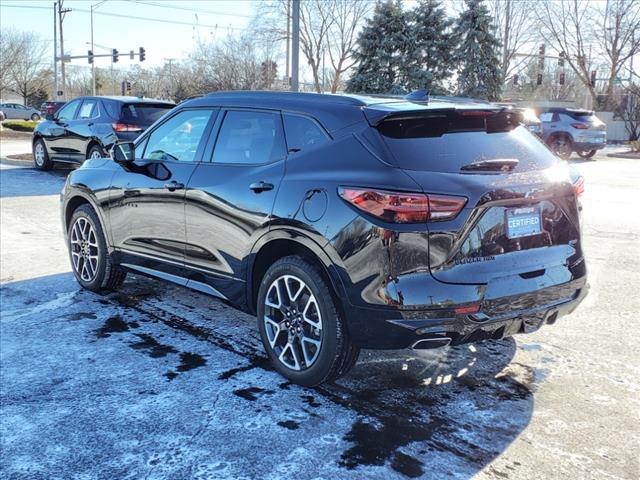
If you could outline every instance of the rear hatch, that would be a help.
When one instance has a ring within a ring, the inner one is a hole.
[[[393,162],[419,184],[425,193],[467,197],[467,203],[454,219],[428,222],[430,271],[435,278],[446,283],[489,284],[493,295],[500,296],[501,289],[510,294],[535,290],[546,286],[567,282],[579,273],[582,257],[575,192],[566,167],[534,136],[523,127],[519,113],[487,105],[483,106],[423,109],[413,112],[396,112],[370,119],[381,135]]]
[[[606,143],[606,124],[597,117],[593,111],[567,109],[565,115],[567,116],[572,128],[573,137],[575,142],[580,143]]]
[[[174,105],[169,103],[161,103],[141,102],[139,103],[127,103],[123,105],[121,110],[120,121],[122,124],[131,125],[142,127],[143,130],[147,128],[169,111],[174,108]]]

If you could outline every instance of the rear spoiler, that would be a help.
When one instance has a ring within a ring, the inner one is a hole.
[[[386,136],[395,138],[437,137],[447,133],[482,131],[489,133],[509,131],[519,126],[523,120],[522,114],[508,107],[498,107],[491,105],[474,105],[464,108],[449,107],[440,109],[436,108],[396,111],[384,111],[369,109],[365,109],[364,113],[370,125]]]

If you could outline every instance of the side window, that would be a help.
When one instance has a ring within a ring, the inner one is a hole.
[[[548,122],[552,121],[553,114],[549,112],[541,113],[539,117],[542,122]]]
[[[155,160],[184,161],[189,162],[193,161],[204,132],[212,114],[211,110],[185,110],[174,116],[154,130],[148,138],[144,152],[144,159]]]
[[[560,121],[560,115],[558,113],[554,113],[551,121],[553,122],[557,122]]]
[[[263,164],[285,157],[285,150],[281,128],[281,122],[279,113],[248,111],[227,111],[218,135],[213,156],[213,163],[230,164]]]
[[[95,107],[97,111],[96,103],[97,105],[97,100],[92,99],[88,99],[83,102],[78,115],[78,119],[88,119],[92,118],[97,115],[95,115],[93,113]]]
[[[298,115],[283,114],[286,140],[290,152],[295,151],[300,151],[320,145],[329,141],[328,137],[322,129],[310,118]]]
[[[75,100],[62,107],[57,113],[57,119],[61,121],[66,121],[73,120],[77,111],[79,106],[80,106],[81,100]]]

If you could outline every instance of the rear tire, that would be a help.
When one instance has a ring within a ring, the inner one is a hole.
[[[84,203],[75,210],[69,223],[69,228],[67,238],[67,244],[73,272],[78,282],[84,288],[96,292],[117,290],[125,280],[126,272],[113,262],[108,250],[101,224],[96,213],[90,205]]]
[[[587,150],[577,151],[577,154],[582,158],[591,158],[596,154],[597,150],[593,149],[595,150]]]
[[[87,154],[87,159],[94,159],[103,158],[104,156],[104,151],[101,146],[96,144],[92,146],[89,150]]]
[[[565,135],[555,135],[549,140],[548,145],[555,155],[564,160],[568,160],[570,158],[573,148],[571,140]]]
[[[41,116],[35,113],[31,115],[30,119],[35,122],[40,120]]]
[[[277,261],[268,269],[261,282],[258,294],[257,316],[259,329],[264,347],[275,369],[282,375],[293,382],[304,386],[312,386],[332,381],[348,372],[358,359],[359,348],[350,341],[345,324],[334,302],[330,289],[317,267],[299,256],[288,256]]]
[[[35,168],[44,171],[50,170],[53,166],[53,162],[50,160],[45,143],[40,137],[33,144],[33,155]]]

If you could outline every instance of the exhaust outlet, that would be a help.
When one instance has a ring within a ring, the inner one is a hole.
[[[417,350],[426,349],[431,349],[443,347],[449,345],[452,339],[448,337],[442,337],[440,338],[432,338],[422,339],[415,342],[410,348]]]

